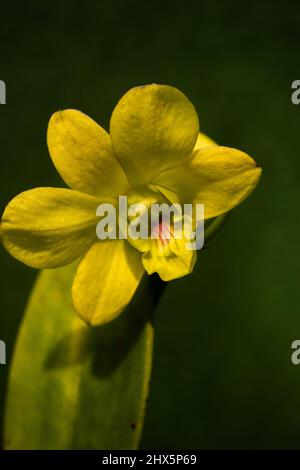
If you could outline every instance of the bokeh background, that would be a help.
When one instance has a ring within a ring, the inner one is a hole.
[[[142,444],[142,448],[300,448],[300,368],[291,364],[291,342],[300,338],[299,278],[300,256],[299,202],[300,196],[300,107],[291,104],[291,81],[299,79],[300,5],[298,1],[274,2],[147,0],[97,1],[86,2],[47,0],[42,2],[28,0],[20,3],[2,1],[0,5],[0,78],[7,83],[7,105],[0,105],[0,198],[1,212],[12,197],[21,191],[38,186],[58,186],[62,183],[48,156],[45,137],[48,119],[54,111],[69,107],[81,109],[107,128],[111,111],[122,94],[132,86],[154,82],[174,85],[187,94],[198,110],[202,129],[221,144],[242,149],[254,157],[264,169],[262,180],[254,194],[232,213],[222,231],[200,255],[194,274],[170,284],[157,311],[153,378]],[[0,414],[2,420],[8,369],[16,336],[28,295],[37,273],[13,259],[0,246],[0,338],[7,342],[8,366],[0,366]]]

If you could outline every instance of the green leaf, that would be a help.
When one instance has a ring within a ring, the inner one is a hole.
[[[101,327],[91,328],[84,324],[74,313],[71,298],[71,284],[76,266],[74,264],[68,267],[41,272],[32,293],[19,334],[11,370],[8,391],[5,426],[5,449],[136,449],[138,445],[142,429],[151,371],[153,337],[152,314],[161,291],[162,284],[153,283],[153,278],[145,277],[131,304],[115,321]]]

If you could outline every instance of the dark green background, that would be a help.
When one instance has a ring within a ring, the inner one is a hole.
[[[300,79],[299,62],[300,36],[300,2],[182,1],[63,1],[44,1],[0,2],[0,78],[7,83],[7,104],[0,106],[1,208],[17,193],[36,186],[58,186],[62,183],[48,156],[45,139],[48,119],[55,110],[70,107],[79,108],[107,127],[112,109],[123,93],[132,86],[154,82],[174,85],[186,93],[198,110],[202,129],[221,144],[244,150],[255,158],[264,169],[262,180],[254,194],[233,213],[222,231],[206,250],[200,253],[195,274],[170,284],[157,312],[153,379],[142,445],[148,448],[300,448],[300,368],[291,364],[291,341],[300,338],[299,280],[300,246],[299,202],[300,198],[300,108],[291,103],[291,81]],[[0,338],[7,342],[9,365],[17,329],[36,272],[13,259],[0,248],[1,277]],[[2,415],[8,366],[0,366]]]

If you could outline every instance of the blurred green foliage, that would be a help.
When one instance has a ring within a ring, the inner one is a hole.
[[[130,0],[109,2],[43,1],[30,0],[19,4],[3,1],[0,5],[0,78],[7,84],[7,104],[0,107],[1,182],[1,210],[16,193],[36,186],[58,186],[62,184],[48,156],[45,137],[48,119],[54,111],[69,107],[81,109],[107,128],[114,104],[127,89],[135,85],[154,82],[174,85],[187,94],[199,112],[202,129],[219,143],[246,151],[264,168],[263,177],[255,193],[233,213],[217,238],[199,254],[197,267],[193,275],[174,282],[169,286],[157,311],[153,380],[142,444],[143,448],[299,448],[300,414],[300,367],[290,364],[291,341],[300,338],[300,319],[299,304],[300,226],[298,219],[300,192],[300,147],[299,136],[300,108],[291,104],[291,82],[299,77],[300,4],[296,1],[285,2],[195,1],[144,1]],[[36,272],[20,264],[1,249],[1,299],[0,338],[7,342],[9,364],[18,326]],[[8,366],[0,366],[2,415]]]

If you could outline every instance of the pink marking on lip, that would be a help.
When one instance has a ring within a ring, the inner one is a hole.
[[[157,237],[158,235],[158,240],[162,245],[164,247],[168,245],[172,236],[172,230],[170,226],[171,225],[161,222],[155,227],[154,232],[154,233]]]

